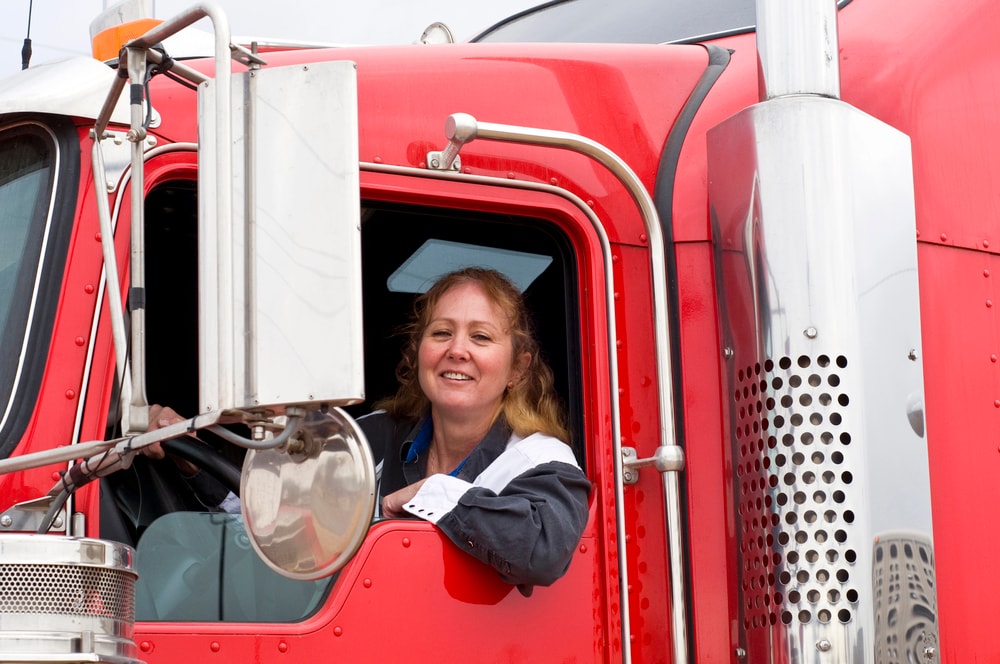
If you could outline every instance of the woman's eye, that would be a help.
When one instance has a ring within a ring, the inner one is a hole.
[[[442,329],[438,329],[440,330],[435,330],[430,333],[430,337],[440,339],[450,337],[451,335],[450,331]]]
[[[489,335],[482,333],[476,333],[472,335],[472,339],[478,342],[482,343],[486,343],[492,340]]]

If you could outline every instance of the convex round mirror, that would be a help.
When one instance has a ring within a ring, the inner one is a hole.
[[[241,508],[246,530],[257,553],[268,566],[286,577],[302,580],[314,580],[335,573],[356,553],[370,525],[374,509],[376,482],[373,460],[366,437],[351,417],[337,407],[326,413],[312,412],[306,416],[297,434],[284,445],[274,449],[249,451],[244,462],[241,479]]]

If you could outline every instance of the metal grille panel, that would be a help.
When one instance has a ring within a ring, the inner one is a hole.
[[[855,517],[851,497],[854,484],[852,469],[851,400],[848,390],[849,362],[844,355],[783,357],[740,369],[734,397],[737,416],[736,447],[744,625],[745,630],[768,628],[779,623],[789,627],[813,623],[852,622],[857,611],[862,579],[856,578]]]
[[[133,641],[135,612],[135,584],[137,577],[132,563],[133,551],[125,545],[96,539],[24,534],[4,534],[0,539],[0,662],[20,662],[142,664],[135,658],[136,647]]]
[[[117,570],[65,565],[15,564],[0,564],[0,614],[35,613],[107,617],[134,622],[134,575]]]

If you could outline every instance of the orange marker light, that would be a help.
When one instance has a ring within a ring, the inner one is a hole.
[[[92,36],[92,53],[94,58],[104,62],[108,62],[117,59],[123,45],[163,23],[161,19],[145,18],[109,27]]]

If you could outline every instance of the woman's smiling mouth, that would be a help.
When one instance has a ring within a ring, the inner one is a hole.
[[[469,380],[473,380],[467,374],[455,372],[443,372],[442,375],[445,378],[464,381]]]

